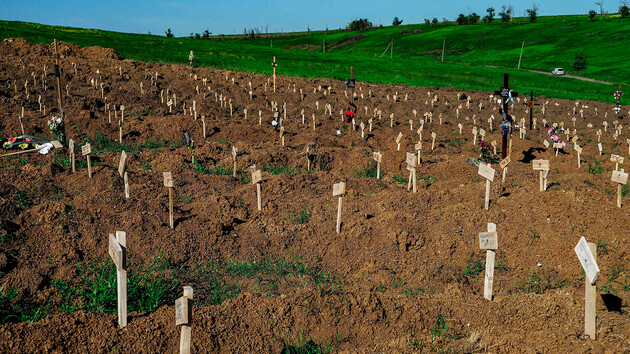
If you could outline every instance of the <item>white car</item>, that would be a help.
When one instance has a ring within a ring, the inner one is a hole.
[[[555,68],[552,72],[553,75],[564,75],[565,73],[563,68]]]

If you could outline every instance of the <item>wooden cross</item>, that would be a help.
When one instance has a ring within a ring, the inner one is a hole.
[[[550,165],[549,160],[533,160],[533,169],[536,170],[540,171],[539,176],[540,174],[540,191],[546,191],[547,185],[547,177],[550,169]]]
[[[274,92],[276,92],[276,66],[277,68],[276,59],[274,55],[272,64],[273,70],[273,80]]]
[[[88,143],[87,143],[83,146],[82,147],[82,155],[87,157],[88,174],[89,178],[92,178],[91,162],[90,158],[91,152],[91,145]]]
[[[618,183],[617,194],[617,207],[621,209],[622,191],[622,185],[628,184],[627,183],[629,174],[624,172],[624,168],[618,171],[616,170],[612,171],[611,181]]]
[[[181,324],[180,350],[180,354],[190,354],[191,331],[192,317],[192,301],[194,292],[192,286],[184,286],[183,296],[175,300],[176,322],[176,326]]]
[[[599,275],[600,271],[596,261],[597,251],[597,245],[594,243],[588,243],[584,237],[581,237],[574,250],[585,272],[585,335],[589,336],[591,340],[596,340],[596,282]]]
[[[494,275],[495,261],[496,249],[498,249],[498,236],[496,230],[496,224],[492,223],[487,223],[487,232],[479,233],[479,237],[480,249],[486,249],[486,269],[484,281],[484,298],[490,301],[493,301],[493,289]]]
[[[333,196],[339,196],[338,203],[338,211],[337,216],[336,231],[339,235],[340,232],[341,218],[342,207],[343,203],[343,196],[345,193],[345,182],[341,182],[333,185]]]
[[[380,179],[380,166],[382,159],[382,154],[379,152],[373,152],[373,157],[374,159],[377,163],[377,179]]]
[[[126,233],[122,231],[116,231],[116,237],[112,234],[109,235],[109,255],[116,267],[117,271],[117,291],[118,313],[118,323],[120,328],[127,327],[127,280],[126,261],[127,257],[126,252]]]
[[[486,180],[486,185],[485,202],[484,206],[487,211],[489,208],[489,202],[491,183],[493,181],[494,177],[496,171],[490,167],[490,166],[483,163],[479,163],[479,165],[478,174],[485,178]]]
[[[165,172],[163,173],[164,181],[164,187],[168,187],[169,193],[169,225],[172,230],[174,228],[173,207],[173,197],[172,190],[174,186],[174,181],[171,172]]]
[[[69,139],[69,150],[72,168],[72,172],[75,173],[75,156],[74,147],[74,143],[73,139]]]
[[[416,164],[416,155],[415,155],[411,153],[407,152],[406,159],[407,164],[407,168],[410,172],[408,186],[407,190],[411,190],[411,184],[413,184],[413,193],[417,193]]]
[[[252,171],[252,183],[256,185],[257,187],[257,198],[258,210],[260,211],[262,210],[261,195],[261,183],[262,181],[261,170],[254,170],[256,171]]]
[[[237,159],[236,161],[237,153],[237,148],[234,146],[232,146],[232,150],[233,166],[233,178],[236,178],[237,164]]]
[[[508,112],[508,100],[511,98],[518,97],[518,92],[510,90],[509,85],[509,74],[504,72],[504,84],[499,90],[494,92],[496,95],[500,95],[502,98],[503,109],[509,121],[511,121],[511,118]],[[504,135],[502,141],[502,158],[504,159],[507,155],[507,135]]]

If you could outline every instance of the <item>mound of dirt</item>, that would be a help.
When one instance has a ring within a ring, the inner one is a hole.
[[[517,126],[511,134],[511,159],[504,184],[498,175],[491,184],[489,211],[484,208],[486,181],[469,161],[479,157],[482,128],[485,142],[502,150],[498,99],[490,92],[368,84],[358,79],[354,90],[357,112],[353,122],[344,123],[343,112],[353,91],[345,90],[341,81],[277,76],[275,91],[270,76],[122,60],[113,50],[59,43],[66,136],[75,142],[75,173],[67,146],[48,155],[32,153],[0,158],[0,333],[0,352],[76,351],[177,352],[179,339],[174,302],[186,284],[195,289],[192,349],[199,352],[274,352],[304,350],[363,352],[459,351],[466,352],[623,352],[628,350],[630,283],[627,190],[622,187],[623,207],[616,207],[617,185],[609,180],[615,165],[609,155],[626,153],[628,105],[617,115],[611,104],[538,97],[532,112],[537,124],[529,130],[530,106],[520,97],[508,106]],[[0,42],[0,127],[3,138],[27,132],[53,140],[46,121],[59,113],[51,44],[38,45],[15,39]],[[584,334],[584,275],[573,249],[581,236],[597,244],[600,275],[597,284],[597,340],[587,340]],[[127,232],[130,322],[124,330],[117,328],[115,270],[108,254],[108,235],[120,230]],[[484,298],[485,251],[479,249],[479,235],[490,223],[496,224],[499,239],[493,284],[493,302]],[[571,143],[557,153],[543,144],[555,123],[562,141],[575,141],[583,150],[580,163]],[[532,160],[550,160],[547,191],[539,191],[539,171],[533,170]],[[414,194],[406,154],[420,154]],[[122,150],[126,150],[129,199],[118,170]],[[90,179],[79,147],[89,142],[92,146]],[[261,207],[258,211],[257,187],[251,183],[252,169],[261,169]],[[331,191],[338,182],[346,182],[342,203]],[[275,106],[279,109],[284,131],[272,125]],[[174,189],[164,187],[163,172],[172,172]],[[169,194],[173,201],[174,228],[169,227]],[[360,34],[337,42],[341,46],[366,37]],[[373,152],[382,153],[379,180]],[[336,233],[337,207],[342,207],[340,233]],[[187,130],[195,144],[184,145],[183,131]],[[498,163],[490,166],[501,174]]]

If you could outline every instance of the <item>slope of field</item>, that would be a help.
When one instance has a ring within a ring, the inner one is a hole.
[[[21,37],[37,43],[49,43],[55,38],[82,46],[97,45],[114,49],[125,58],[157,63],[186,63],[189,50],[195,50],[195,64],[201,67],[216,69],[238,70],[264,74],[271,73],[271,59],[275,56],[278,61],[278,73],[301,77],[321,77],[344,79],[349,78],[349,67],[356,67],[356,77],[369,82],[421,86],[453,87],[476,90],[496,90],[501,84],[504,71],[510,73],[515,90],[522,92],[534,91],[535,95],[571,99],[584,99],[610,102],[614,88],[606,85],[543,75],[514,69],[517,57],[511,58],[516,47],[506,44],[509,49],[499,56],[483,54],[498,52],[498,48],[472,44],[469,39],[480,36],[493,43],[512,43],[500,37],[493,41],[490,34],[517,33],[524,29],[544,27],[544,19],[539,24],[432,27],[421,25],[410,26],[411,30],[421,27],[423,34],[399,34],[402,28],[388,28],[358,32],[337,32],[331,35],[319,34],[274,38],[274,47],[270,48],[268,39],[200,40],[133,34],[5,21],[0,21],[0,38]],[[615,50],[609,48],[601,54],[589,53],[594,64],[599,57],[605,57],[601,70],[611,70],[614,76],[592,75],[606,80],[625,82],[627,68],[624,57]],[[326,53],[282,48],[302,48],[306,45],[321,45],[323,40],[333,43],[358,33],[366,37],[345,47]],[[438,41],[440,46],[445,33],[454,32],[449,54],[445,63],[437,62],[434,54],[428,54]],[[623,43],[623,38],[614,42],[609,40],[605,21],[582,24],[585,28],[589,26],[600,26],[593,42],[614,45]],[[528,52],[526,61],[541,60],[561,61],[558,65],[565,63],[542,49],[550,46],[545,42]],[[375,51],[381,52],[391,36],[395,37],[395,59],[380,58]],[[572,56],[575,46],[569,48],[558,46],[554,52]],[[548,70],[546,62],[535,65],[527,64],[522,67]],[[464,54],[473,47],[476,52],[472,55]],[[520,39],[512,44],[520,49]],[[505,68],[490,67],[486,65],[498,65]],[[571,21],[581,21],[579,17]],[[488,33],[480,33],[485,28]],[[614,28],[626,28],[618,25]]]
[[[344,52],[348,54],[372,57],[382,55],[391,40],[394,40],[394,57],[400,58],[440,60],[443,42],[446,39],[445,61],[479,65],[487,65],[510,68],[517,68],[522,42],[525,41],[521,68],[550,72],[556,67],[564,67],[567,72],[573,74],[572,67],[576,53],[584,53],[588,59],[588,68],[578,74],[582,76],[612,82],[627,83],[630,76],[630,66],[627,62],[627,43],[630,39],[630,19],[615,18],[611,17],[606,20],[589,21],[586,16],[558,16],[556,17],[540,17],[534,24],[518,17],[512,24],[502,24],[497,20],[490,24],[465,25],[461,26],[449,25],[429,26],[417,24],[354,32],[340,32],[328,34],[319,32],[286,38],[274,38],[273,45],[280,47],[299,48],[304,45],[317,46],[321,52],[322,41],[326,40],[329,52]],[[263,46],[269,46],[269,39],[255,39],[248,42]],[[336,47],[335,43],[359,35],[365,38],[356,38]],[[389,49],[384,56],[390,57]]]
[[[537,127],[521,139],[515,130],[506,184],[497,174],[491,186],[489,211],[484,209],[485,182],[472,162],[480,153],[472,127],[486,129],[486,142],[499,141],[497,105],[490,92],[383,85],[357,81],[357,129],[342,121],[338,111],[346,108],[349,94],[337,80],[279,76],[275,93],[269,76],[123,60],[111,49],[59,43],[67,137],[75,140],[77,171],[73,174],[67,149],[1,158],[0,163],[0,352],[177,352],[179,336],[173,303],[187,284],[195,289],[192,343],[193,352],[429,352],[622,352],[630,350],[630,284],[628,188],[622,188],[623,208],[616,207],[616,184],[610,181],[613,153],[626,156],[628,105],[617,116],[609,103],[538,98]],[[18,39],[0,42],[0,132],[3,139],[25,132],[51,139],[45,120],[58,113],[51,44],[34,44]],[[597,283],[597,340],[588,340],[584,334],[584,275],[573,248],[581,236],[596,244],[601,273]],[[130,325],[120,330],[116,322],[116,272],[107,253],[109,233],[127,231]],[[496,222],[499,240],[492,302],[483,298],[485,252],[479,249],[478,234]],[[542,144],[552,124],[563,124],[582,147],[581,169],[570,145],[557,154]],[[422,142],[417,194],[407,189],[406,152],[414,153],[418,139]],[[286,107],[284,146],[271,123],[273,102]],[[174,178],[174,230],[168,227],[168,192],[161,173],[170,171]],[[550,159],[547,191],[539,191],[538,171],[532,170],[532,159]],[[341,232],[335,232],[338,200],[332,194],[332,185],[345,180]],[[127,151],[130,197],[126,198],[118,169],[121,150]],[[257,208],[256,187],[250,183],[250,165],[262,170],[262,211]],[[510,108],[517,120],[528,117],[526,102],[518,97]],[[93,179],[88,178],[86,163],[79,146],[91,142]],[[376,179],[372,152],[382,152],[382,179]],[[192,150],[182,143],[185,129],[195,142]],[[238,148],[234,179],[232,147]],[[621,137],[612,135],[617,124],[623,125]],[[600,137],[604,154],[597,152]],[[39,96],[47,111],[40,111]],[[434,150],[430,133],[436,133]],[[395,139],[402,133],[399,150]]]

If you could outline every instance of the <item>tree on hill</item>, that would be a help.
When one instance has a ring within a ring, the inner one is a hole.
[[[502,10],[499,14],[502,23],[508,23],[512,19],[513,13],[513,7],[510,5],[502,5]]]
[[[174,37],[174,36],[170,28],[168,28],[166,32],[165,33],[165,34],[167,38],[171,38]]]
[[[203,33],[202,35],[202,39],[209,39],[209,38],[211,34],[207,28]]]
[[[478,23],[481,17],[479,15],[474,12],[472,14],[468,15],[467,20],[468,24],[474,24]]]
[[[600,15],[603,16],[604,14],[604,0],[601,0],[597,2],[594,3],[599,6],[600,10]]]
[[[590,10],[588,13],[589,19],[590,21],[594,21],[595,17],[597,13],[595,10]]]
[[[533,4],[531,9],[527,9],[526,11],[530,20],[531,23],[535,22],[537,18],[538,10],[538,8],[536,4]]]
[[[424,20],[425,24],[425,25],[430,26],[431,22],[430,20],[425,18]]]
[[[583,53],[579,52],[575,54],[575,59],[572,65],[573,71],[577,72],[581,71],[587,68],[587,59],[586,57]]]
[[[393,20],[393,23],[392,23],[394,27],[397,27],[402,24],[403,20],[401,20],[397,17],[396,16]]]
[[[627,6],[627,1],[625,0],[624,1],[620,1],[621,5],[618,9],[620,14],[622,18],[626,18],[630,17],[630,7]]]
[[[495,9],[491,7],[486,10],[487,14],[484,18],[484,22],[487,23],[492,23],[494,19],[495,13]]]
[[[439,22],[437,18],[434,17],[432,21],[432,24],[436,26],[437,26]]]
[[[468,17],[463,14],[461,12],[456,20],[457,25],[464,25],[468,23]]]
[[[347,27],[347,29],[351,30],[352,31],[369,29],[373,27],[373,24],[367,19],[357,19],[359,20],[354,20],[349,23]]]

